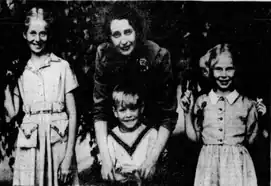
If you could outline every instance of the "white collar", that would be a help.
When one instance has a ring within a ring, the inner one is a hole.
[[[232,103],[238,98],[239,94],[235,89],[234,91],[233,91],[229,94],[226,96],[225,97],[230,104],[234,104]],[[217,95],[212,89],[209,93],[209,97],[210,99],[212,104],[216,104],[218,100],[222,97],[224,96]]]
[[[51,62],[58,62],[62,60],[55,55],[56,54],[50,53],[49,57],[45,60],[44,65],[42,65],[39,69],[40,69],[45,67],[50,66]],[[26,69],[27,67],[28,69],[33,71],[38,70],[38,69],[35,69],[35,67],[30,59],[29,59],[27,63]]]

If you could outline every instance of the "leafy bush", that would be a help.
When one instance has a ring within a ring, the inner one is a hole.
[[[172,62],[176,83],[179,84],[182,79],[191,77],[193,70],[197,64],[199,57],[208,49],[218,43],[226,41],[236,44],[242,57],[241,62],[245,77],[245,88],[249,87],[248,94],[260,96],[269,99],[267,82],[262,86],[261,80],[265,78],[268,67],[267,61],[270,60],[269,47],[271,38],[270,35],[271,27],[270,16],[271,5],[263,3],[230,3],[182,2],[138,1],[127,2],[132,3],[141,8],[149,20],[150,31],[148,34],[148,38],[169,49],[171,53]],[[88,1],[54,1],[49,2],[43,1],[41,3],[51,8],[55,12],[56,18],[55,33],[54,37],[56,42],[55,53],[70,62],[78,78],[80,86],[76,93],[76,101],[78,106],[79,116],[79,131],[78,135],[85,136],[86,132],[90,132],[93,138],[90,144],[93,148],[92,153],[98,163],[98,150],[95,144],[95,135],[91,121],[92,92],[95,54],[97,46],[104,39],[100,33],[99,30],[103,21],[103,16],[107,10],[106,5],[116,2]],[[21,33],[24,14],[26,9],[34,4],[40,4],[40,2],[23,0],[2,0],[0,3],[0,36],[1,76],[2,74],[1,82],[4,88],[6,76],[4,77],[7,66],[12,66],[11,62],[19,56],[24,46]],[[15,120],[10,123],[5,123],[2,116],[0,123],[1,128],[0,133],[0,161],[6,155],[10,156],[16,139],[16,129]],[[4,99],[3,92],[1,94],[2,100]]]

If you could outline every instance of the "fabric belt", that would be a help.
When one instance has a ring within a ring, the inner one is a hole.
[[[59,113],[64,111],[64,103],[62,102],[37,102],[32,104],[26,105],[23,106],[23,111],[28,115],[45,114]]]

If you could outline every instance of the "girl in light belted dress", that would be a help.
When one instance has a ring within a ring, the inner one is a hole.
[[[199,156],[194,184],[196,186],[257,186],[257,180],[253,162],[246,146],[252,144],[255,140],[258,130],[258,122],[257,103],[240,94],[236,89],[233,82],[235,75],[236,66],[234,62],[234,56],[229,44],[219,44],[210,50],[210,55],[209,59],[210,65],[210,71],[213,85],[211,91],[207,94],[201,95],[196,101],[194,106],[193,96],[189,90],[185,92],[180,101],[185,113],[185,128],[187,136],[194,141],[202,141],[203,145]]]
[[[19,126],[18,136],[16,146],[16,154],[13,179],[13,185],[42,186],[75,185],[79,185],[78,180],[76,161],[74,147],[75,149],[76,127],[76,110],[73,91],[78,85],[76,77],[71,70],[68,62],[51,53],[48,44],[51,38],[50,33],[50,26],[53,20],[50,12],[46,12],[44,8],[34,7],[27,13],[23,35],[30,49],[30,58],[22,67],[23,61],[16,61],[15,65],[17,64],[23,68],[22,73],[17,78],[15,86],[7,85],[5,92],[5,106],[7,113],[6,119],[10,120],[18,114],[20,108],[22,108],[24,115],[22,122]]]

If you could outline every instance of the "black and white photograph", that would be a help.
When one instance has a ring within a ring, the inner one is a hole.
[[[1,90],[0,99],[2,105],[0,115],[0,185],[7,186],[200,186],[271,186],[270,128],[271,118],[271,1],[177,1],[153,0],[0,0],[0,74]]]

